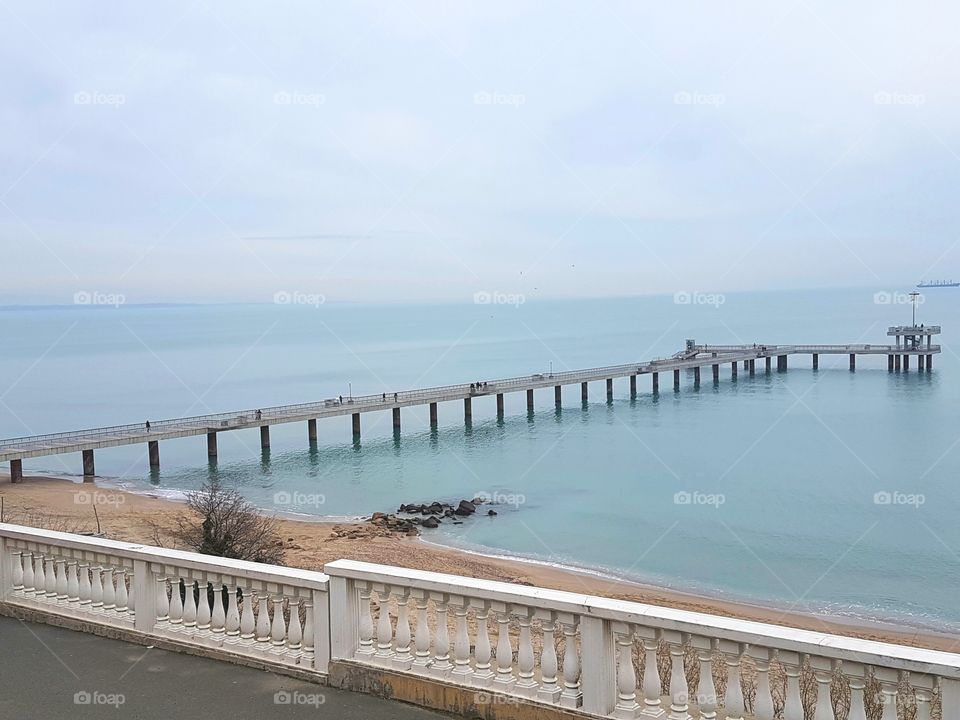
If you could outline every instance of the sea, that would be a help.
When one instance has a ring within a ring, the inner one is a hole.
[[[788,371],[767,373],[761,360],[753,377],[724,365],[717,383],[706,368],[698,389],[687,371],[675,392],[671,373],[661,374],[659,394],[652,393],[650,376],[639,376],[637,397],[631,399],[627,379],[617,380],[609,403],[602,383],[592,383],[588,403],[581,402],[579,385],[564,387],[562,408],[555,408],[552,388],[536,392],[536,411],[528,413],[523,392],[507,396],[504,418],[498,420],[493,396],[474,400],[472,423],[464,423],[462,402],[440,404],[438,428],[431,430],[426,406],[402,410],[402,430],[395,434],[389,411],[363,415],[362,439],[353,442],[349,417],[318,421],[319,442],[311,448],[305,422],[272,427],[270,451],[261,452],[257,430],[221,433],[218,461],[208,462],[205,436],[161,442],[161,470],[151,472],[145,446],[97,450],[98,483],[178,498],[216,477],[267,511],[309,518],[352,518],[396,510],[400,504],[487,497],[494,503],[466,521],[423,532],[429,542],[571,568],[702,595],[836,617],[956,632],[960,627],[960,369],[953,339],[960,330],[959,289],[929,288],[913,308],[906,288],[863,288],[543,300],[493,293],[459,304],[385,305],[339,304],[304,295],[273,304],[44,306],[0,308],[0,436],[5,438],[459,383],[618,364],[671,356],[689,340],[713,344],[887,343],[887,326],[913,322],[943,325],[933,371],[888,373],[886,356],[861,357],[852,373],[846,355],[822,356],[816,371],[809,356],[790,356]],[[81,479],[80,454],[25,460],[25,472]]]

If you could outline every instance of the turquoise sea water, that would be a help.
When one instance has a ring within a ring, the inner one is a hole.
[[[563,410],[554,411],[552,390],[537,391],[537,411],[528,417],[523,394],[508,395],[504,421],[497,422],[494,397],[475,400],[472,426],[464,427],[461,403],[441,404],[439,431],[429,431],[426,407],[403,410],[403,432],[395,438],[388,412],[363,416],[363,441],[352,444],[348,418],[319,421],[319,447],[310,450],[304,424],[273,427],[271,453],[261,454],[256,430],[221,434],[219,463],[208,466],[203,436],[162,443],[162,470],[151,476],[144,446],[96,451],[97,472],[135,489],[176,493],[195,488],[214,473],[265,508],[315,515],[352,516],[395,509],[402,502],[457,499],[490,492],[512,497],[495,518],[477,518],[427,535],[434,541],[550,562],[599,569],[668,587],[812,611],[951,629],[960,628],[960,410],[960,362],[951,349],[960,290],[929,290],[917,321],[944,325],[943,348],[932,373],[887,374],[885,356],[860,360],[856,373],[848,372],[846,356],[822,356],[816,373],[808,356],[791,357],[788,373],[731,378],[728,364],[715,386],[707,370],[698,391],[687,376],[675,394],[670,375],[661,376],[660,396],[651,395],[649,376],[639,378],[637,400],[630,400],[627,380],[618,380],[609,405],[601,382],[592,385],[589,405],[581,406],[578,386],[565,388]],[[688,337],[713,343],[884,343],[887,325],[910,322],[909,306],[875,303],[874,293],[888,288],[726,295],[723,305],[677,305],[672,297],[530,302],[521,305],[375,306],[285,306],[263,305],[0,309],[0,436],[6,437],[305,401],[442,384],[636,361],[674,353]],[[78,454],[25,461],[26,471],[78,475]],[[922,504],[876,504],[875,494],[887,492],[921,496]],[[677,503],[677,492],[721,497],[722,504]]]

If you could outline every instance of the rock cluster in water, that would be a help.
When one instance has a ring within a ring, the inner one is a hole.
[[[464,519],[477,513],[477,508],[485,501],[481,498],[474,498],[470,500],[462,499],[456,505],[437,501],[430,503],[412,503],[400,505],[396,514],[377,512],[372,515],[369,523],[392,532],[418,535],[420,528],[431,529],[437,528],[441,523],[447,521],[460,525]],[[498,515],[493,509],[487,511],[488,516]]]

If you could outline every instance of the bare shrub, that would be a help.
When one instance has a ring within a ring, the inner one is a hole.
[[[283,558],[283,548],[277,519],[267,516],[233,489],[224,488],[217,479],[212,479],[198,490],[187,495],[187,506],[191,513],[178,516],[175,527],[169,532],[173,538],[185,547],[200,553],[228,558],[281,565]]]

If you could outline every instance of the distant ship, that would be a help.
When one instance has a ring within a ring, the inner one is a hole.
[[[960,282],[942,280],[938,281],[922,281],[916,285],[919,288],[928,288],[951,287],[960,287]]]

